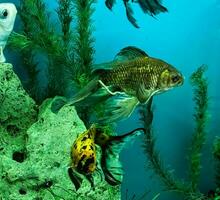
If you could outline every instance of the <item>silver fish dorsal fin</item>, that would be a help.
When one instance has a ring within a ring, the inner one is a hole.
[[[132,46],[127,46],[129,47],[126,47],[120,50],[120,52],[115,56],[114,61],[120,62],[121,61],[125,61],[132,60],[137,58],[146,57],[150,57],[147,54],[147,53],[140,49],[136,47]]]

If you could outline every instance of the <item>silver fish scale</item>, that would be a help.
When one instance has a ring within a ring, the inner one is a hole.
[[[164,71],[165,67],[162,62],[157,62],[157,60],[155,59],[148,59],[144,58],[146,59],[139,59],[125,63],[121,64],[118,64],[118,66],[110,71],[109,71],[102,76],[102,81],[107,85],[112,85],[120,87],[121,89],[130,90],[136,91],[138,87],[142,84],[144,84],[145,88],[148,89],[157,89],[159,78],[162,72]]]

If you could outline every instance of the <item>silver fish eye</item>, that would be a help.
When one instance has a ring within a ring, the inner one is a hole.
[[[175,82],[179,81],[180,79],[181,78],[177,75],[176,75],[172,77],[172,81]]]
[[[2,19],[6,19],[8,15],[8,10],[7,9],[3,9],[0,14],[0,18]]]

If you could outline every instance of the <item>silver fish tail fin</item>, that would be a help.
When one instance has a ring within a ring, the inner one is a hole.
[[[136,97],[132,97],[123,93],[116,95],[111,97],[106,101],[104,105],[105,108],[104,113],[104,117],[103,117],[100,119],[99,120],[100,123],[109,123],[118,121],[124,119],[128,118],[134,110],[139,103],[138,99]]]
[[[71,106],[78,102],[83,100],[87,97],[91,95],[93,92],[97,90],[99,85],[98,78],[99,77],[96,77],[93,79],[75,95],[71,98],[67,100],[63,99],[59,99],[59,100],[53,102],[51,106],[51,108],[52,112],[57,113],[64,105],[68,105]]]
[[[56,99],[52,102],[51,107],[51,111],[56,114],[57,112],[58,114],[58,112],[67,102],[66,98],[62,97],[58,97],[60,98],[54,98]]]
[[[74,96],[68,101],[68,105],[73,105],[78,102],[81,101],[86,98],[92,94],[97,90],[98,90],[99,85],[99,81],[98,77],[96,77],[93,79],[84,87]]]
[[[112,136],[106,144],[102,146],[102,156],[101,163],[102,169],[104,173],[105,179],[110,185],[119,185],[122,181],[123,175],[123,171],[122,166],[119,160],[119,154],[127,142],[131,141],[132,140],[137,136],[141,134],[141,131],[145,132],[145,128],[138,128],[128,133],[121,136]]]

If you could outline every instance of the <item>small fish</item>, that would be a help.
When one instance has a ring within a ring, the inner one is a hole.
[[[152,16],[153,17],[162,12],[166,12],[168,11],[166,7],[165,7],[161,4],[161,0],[131,0],[132,3],[138,3],[144,13],[146,13]],[[129,2],[129,0],[123,0],[124,5],[126,10],[126,14],[128,19],[134,27],[139,28],[138,24],[137,24],[136,20],[133,16],[133,11]],[[106,0],[105,3],[107,7],[111,10],[112,10],[113,5],[116,3],[115,0]]]
[[[139,128],[132,131],[131,132],[121,136],[110,136],[105,133],[102,129],[97,127],[97,125],[92,125],[88,130],[81,134],[79,136],[76,140],[72,146],[71,152],[71,156],[72,160],[71,168],[69,168],[69,174],[71,179],[75,186],[76,190],[78,190],[82,182],[80,175],[84,175],[91,184],[92,188],[94,189],[93,173],[98,169],[97,164],[96,145],[98,145],[102,148],[101,165],[102,171],[105,177],[105,180],[111,185],[117,185],[121,183],[122,179],[122,168],[119,160],[119,154],[121,150],[127,141],[129,141],[140,134],[140,131],[145,131],[145,128]]]
[[[10,3],[0,3],[0,63],[4,63],[6,59],[3,53],[3,51],[5,47],[9,36],[13,29],[16,16],[17,12],[17,10],[14,4]]]
[[[114,62],[105,63],[98,66],[100,68],[93,71],[94,78],[90,82],[71,99],[67,101],[67,105],[73,105],[77,102],[79,102],[92,95],[101,87],[104,95],[99,95],[99,97],[109,95],[109,96],[105,103],[105,109],[106,116],[102,119],[107,123],[129,117],[138,104],[146,104],[153,95],[161,93],[178,86],[182,85],[184,81],[182,74],[175,68],[166,62],[159,59],[150,57],[143,51],[135,47],[130,46],[122,49],[116,56]],[[61,108],[65,102],[55,102],[52,106],[52,111],[55,112]]]

